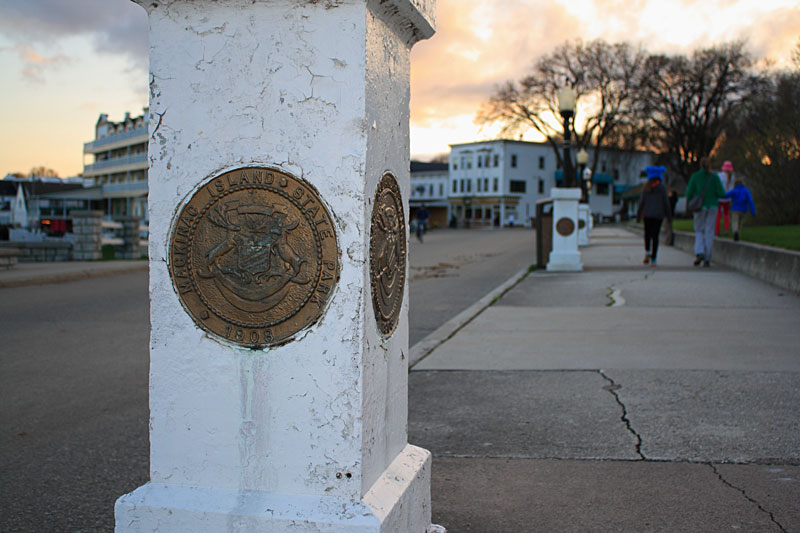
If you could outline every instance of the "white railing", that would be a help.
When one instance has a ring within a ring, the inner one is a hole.
[[[135,129],[124,132],[113,134],[90,142],[84,143],[84,150],[95,148],[108,144],[122,141],[139,136],[145,136],[149,133],[146,125]]]
[[[147,153],[142,153],[110,159],[101,160],[89,165],[85,165],[84,170],[86,172],[100,170],[122,166],[147,163]]]
[[[106,245],[121,246],[125,244],[124,238],[120,235],[123,227],[123,223],[107,219],[102,219],[101,245]],[[139,224],[139,246],[148,247],[149,237],[149,224]]]
[[[124,244],[124,239],[118,235],[123,226],[122,223],[104,219],[102,222],[101,245],[112,245],[116,246]]]

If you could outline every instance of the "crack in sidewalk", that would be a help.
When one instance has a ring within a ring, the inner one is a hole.
[[[621,400],[617,392],[621,387],[601,369],[596,372],[610,383],[602,388],[611,393],[614,397],[616,402],[622,410],[622,414],[620,418],[625,425],[627,429],[636,439],[635,451],[641,460],[649,460],[642,452],[642,437],[633,428],[629,418],[628,417],[627,408]]]
[[[725,485],[739,492],[750,502],[757,506],[758,509],[768,515],[770,519],[782,532],[787,533],[787,529],[779,522],[776,519],[773,513],[764,508],[760,503],[750,496],[749,496],[745,490],[732,484],[732,483],[726,480],[713,463],[709,462],[707,464],[717,476],[720,481]]]

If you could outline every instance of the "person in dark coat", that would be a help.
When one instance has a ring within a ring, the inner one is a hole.
[[[665,218],[671,222],[672,218],[672,213],[666,189],[662,183],[665,166],[648,166],[645,170],[648,176],[648,180],[641,194],[637,214],[637,220],[644,220],[644,241],[646,254],[642,263],[656,266],[659,241],[659,235],[662,223]]]

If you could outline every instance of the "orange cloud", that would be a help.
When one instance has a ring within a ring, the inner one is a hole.
[[[560,5],[552,2],[506,1],[502,3],[489,3],[479,0],[439,0],[437,14],[437,33],[431,40],[418,43],[412,51],[412,122],[421,126],[436,118],[465,114],[474,114],[480,105],[488,99],[496,86],[508,80],[520,78],[531,66],[539,55],[549,50],[553,44],[574,36],[578,30],[572,23],[570,14]]]
[[[43,76],[45,70],[51,67],[55,67],[70,62],[69,58],[61,54],[48,57],[43,56],[38,53],[30,46],[21,44],[6,48],[17,52],[18,56],[22,63],[22,76],[29,81],[41,82],[44,81]]]
[[[425,129],[436,130],[449,138],[437,143],[435,149],[426,148],[412,136],[412,146],[419,152],[439,151],[457,136],[476,139],[481,135],[476,125],[467,126],[464,117],[473,117],[501,83],[521,78],[539,57],[566,41],[602,39],[611,42],[628,41],[653,52],[684,53],[724,42],[746,38],[755,57],[774,57],[780,64],[788,64],[789,56],[800,35],[800,7],[788,0],[762,0],[755,2],[736,0],[683,0],[674,3],[654,0],[505,0],[501,2],[484,0],[437,0],[437,33],[430,40],[417,43],[412,50],[411,81],[411,125],[417,139],[435,137]]]

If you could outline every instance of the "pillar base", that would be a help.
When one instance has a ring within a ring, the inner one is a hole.
[[[421,533],[443,531],[430,524],[430,452],[408,444],[360,501],[334,496],[316,496],[214,488],[201,488],[176,485],[149,483],[118,499],[115,506],[116,530],[130,532],[216,532],[239,531],[360,533],[417,532]]]
[[[583,269],[580,253],[576,252],[551,252],[547,266],[547,271],[555,272],[576,271],[582,271]]]

